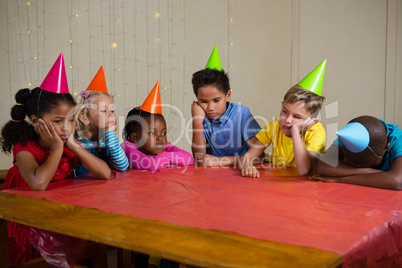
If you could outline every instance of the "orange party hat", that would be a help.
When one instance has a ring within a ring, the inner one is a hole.
[[[102,65],[87,88],[86,91],[98,91],[106,93],[108,93],[105,77],[103,69],[103,67]]]
[[[157,114],[162,114],[161,101],[160,92],[159,81],[157,81],[157,82],[152,90],[149,94],[148,96],[139,109],[150,113]]]

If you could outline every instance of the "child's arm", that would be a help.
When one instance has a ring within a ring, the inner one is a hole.
[[[109,151],[113,167],[115,169],[118,171],[123,172],[127,170],[128,166],[128,160],[123,150],[120,145],[115,133],[111,130],[105,132],[105,143],[106,147]]]
[[[393,190],[402,190],[402,157],[396,157],[391,166],[390,170],[382,172],[383,171],[375,170],[378,172],[374,173],[362,174],[356,175],[335,177],[323,176],[317,173],[311,178],[314,180],[318,180],[326,182],[331,182],[344,183],[358,185],[380,188],[388,189]]]
[[[112,173],[109,167],[106,162],[90,153],[77,142],[74,138],[75,129],[74,128],[71,134],[66,142],[66,147],[72,151],[77,157],[81,165],[92,174],[97,178],[102,179],[108,179],[111,177]]]
[[[208,154],[200,154],[196,155],[197,159],[196,160],[199,165],[204,166],[212,166],[216,167],[221,166],[228,166],[233,165],[238,162],[239,158],[239,156],[225,156],[219,157]]]
[[[241,170],[241,175],[244,177],[257,178],[259,177],[259,173],[255,166],[253,166],[253,163],[260,158],[261,154],[263,153],[266,148],[266,147],[261,141],[256,138],[255,139],[254,143],[250,143],[250,148],[247,152],[247,153],[240,157],[239,163]]]
[[[335,145],[331,145],[325,153],[321,158],[318,163],[317,170],[318,173],[325,176],[333,176],[337,177],[342,176],[348,176],[361,174],[378,173],[380,170],[369,168],[358,168],[350,165],[344,162],[344,156],[341,148]]]
[[[222,157],[215,156],[208,154],[200,154],[196,156],[197,158],[197,163],[202,166],[208,166],[219,167],[236,165],[239,161],[241,156],[237,155],[238,156],[220,156]],[[247,144],[248,143],[250,147],[258,140],[255,136],[253,136],[247,140]]]
[[[197,102],[194,101],[191,106],[192,117],[193,129],[192,150],[193,155],[205,154],[206,152],[206,140],[204,136],[203,135],[203,121],[205,117],[205,113],[203,109],[199,106]]]
[[[125,148],[125,152],[129,160],[131,167],[137,169],[141,170],[156,171],[165,168],[171,164],[169,160],[166,156],[160,155],[164,153],[162,153],[155,156],[147,155],[143,153],[137,148],[133,146],[130,146]]]
[[[41,119],[39,119],[38,126],[38,130],[40,139],[39,142],[44,148],[49,150],[49,156],[43,164],[40,167],[32,154],[26,151],[22,151],[17,154],[15,159],[20,171],[21,175],[32,190],[38,191],[45,190],[50,182],[53,178],[61,159],[64,145],[62,140],[51,123],[47,124]]]
[[[309,118],[299,122],[292,125],[291,130],[293,143],[293,147],[296,165],[299,175],[304,176],[309,174],[312,170],[317,160],[318,154],[315,152],[306,150],[305,145],[300,135],[301,131],[305,132],[318,122],[317,118],[313,119]]]
[[[179,148],[175,146],[170,143],[168,143],[167,147],[166,147],[164,152],[163,152],[157,155],[159,156],[168,158],[170,162],[171,163],[175,165],[184,166],[192,165],[194,162],[194,160],[191,154],[186,151]]]

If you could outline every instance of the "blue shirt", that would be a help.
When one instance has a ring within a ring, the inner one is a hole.
[[[249,148],[247,141],[250,138],[256,135],[261,129],[261,128],[250,112],[248,108],[242,105],[228,102],[226,111],[218,120],[212,120],[205,116],[203,123],[203,135],[206,139],[208,144],[207,147],[207,153],[216,156],[232,156],[245,154]]]
[[[402,129],[398,129],[398,125],[393,124],[389,124],[384,121],[380,119],[379,120],[384,124],[386,131],[387,129],[387,135],[388,141],[390,144],[388,150],[384,156],[382,161],[381,164],[376,168],[383,171],[388,171],[390,168],[395,158],[402,156]],[[333,145],[335,145],[341,148],[342,150],[342,143],[341,141],[338,137],[333,143]]]
[[[78,141],[85,149],[95,156],[105,161],[111,168],[122,172],[127,170],[128,166],[128,160],[123,150],[120,145],[118,140],[113,131],[108,131],[104,134],[104,138],[99,139],[99,142],[93,141],[88,140],[84,138]],[[91,173],[79,164],[77,164],[75,170],[75,176],[85,175]]]

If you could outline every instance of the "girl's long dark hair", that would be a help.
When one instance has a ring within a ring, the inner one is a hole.
[[[25,88],[18,91],[15,96],[16,103],[11,110],[11,120],[4,125],[1,132],[0,142],[2,151],[6,153],[10,153],[14,145],[19,142],[24,146],[26,145],[28,141],[38,141],[39,137],[34,127],[29,122],[30,116],[34,115],[39,118],[53,109],[58,106],[61,102],[70,104],[75,106],[74,98],[69,94],[58,94],[43,90],[38,87],[32,90]],[[28,121],[24,120],[27,115],[28,117]]]

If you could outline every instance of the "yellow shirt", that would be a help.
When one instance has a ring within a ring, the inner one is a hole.
[[[293,148],[293,142],[292,138],[285,135],[280,131],[279,121],[275,119],[265,126],[256,136],[258,139],[260,141],[267,147],[272,144],[272,154],[271,158],[272,164],[276,166],[287,167],[296,167]],[[304,144],[305,144],[307,151],[314,151],[318,153],[323,154],[325,150],[326,134],[325,130],[321,123],[317,123],[306,132],[302,138]]]

